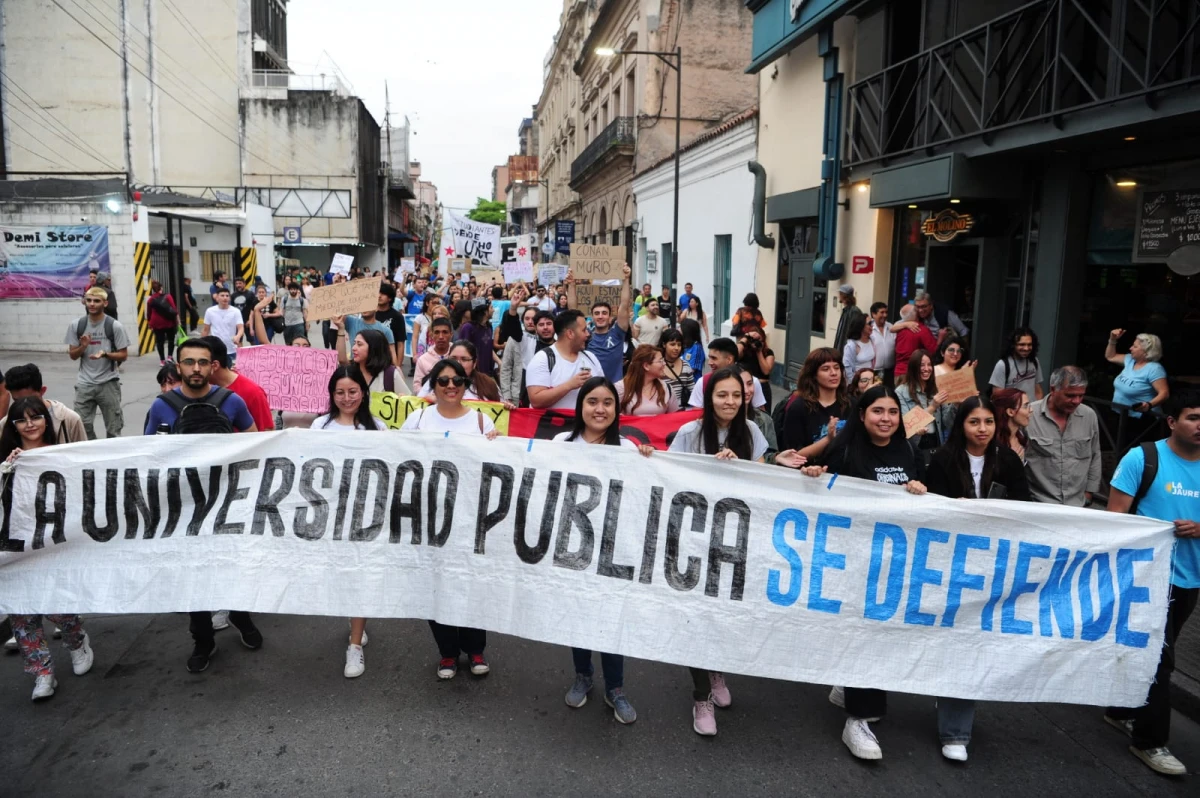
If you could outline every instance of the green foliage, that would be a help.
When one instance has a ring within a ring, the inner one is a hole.
[[[467,213],[467,217],[474,221],[495,225],[503,225],[507,220],[506,203],[502,202],[489,201],[481,197],[477,201],[476,207]]]

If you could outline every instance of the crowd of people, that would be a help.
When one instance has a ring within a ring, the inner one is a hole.
[[[1030,328],[1015,329],[983,392],[954,403],[937,380],[969,365],[970,331],[956,315],[922,292],[890,322],[887,304],[876,302],[863,314],[849,285],[838,290],[843,309],[835,346],[810,351],[789,394],[772,401],[776,363],[757,296],[749,293],[733,317],[731,337],[723,336],[689,283],[678,299],[647,284],[635,295],[626,264],[616,306],[601,300],[580,308],[576,282],[570,272],[560,286],[478,284],[470,276],[410,274],[382,280],[376,310],[323,321],[320,343],[337,350],[339,364],[329,377],[327,411],[321,415],[273,414],[263,389],[235,370],[239,347],[281,339],[288,346],[309,347],[308,296],[316,285],[357,278],[295,270],[283,275],[281,294],[216,274],[210,293],[214,303],[200,318],[189,290],[182,311],[157,282],[146,301],[160,359],[159,394],[142,426],[149,434],[249,433],[281,427],[375,431],[387,429],[369,410],[372,392],[414,393],[428,402],[406,418],[401,431],[497,437],[490,416],[462,403],[475,400],[572,413],[574,421],[556,440],[566,444],[620,446],[655,455],[620,434],[621,416],[666,416],[690,409],[670,439],[669,451],[799,470],[811,478],[833,473],[904,487],[910,494],[1087,506],[1103,486],[1097,413],[1083,403],[1089,376],[1075,365],[1054,367],[1045,393],[1037,337]],[[1173,521],[1177,534],[1166,642],[1154,687],[1140,709],[1109,709],[1104,719],[1130,736],[1132,751],[1158,773],[1183,773],[1183,766],[1168,750],[1174,642],[1200,594],[1200,509],[1194,493],[1177,497],[1163,485],[1200,485],[1200,394],[1169,391],[1157,337],[1138,334],[1126,355],[1115,350],[1125,331],[1113,329],[1105,356],[1121,370],[1114,399],[1138,417],[1162,414],[1171,430],[1167,438],[1125,453],[1108,488],[1107,508]],[[74,408],[47,398],[37,365],[16,366],[5,374],[7,415],[0,423],[0,459],[13,463],[23,450],[94,438],[93,418],[100,409],[109,438],[123,431],[118,370],[128,354],[130,337],[107,310],[107,292],[95,285],[83,296],[86,314],[67,328],[68,356],[80,362]],[[829,700],[847,710],[841,738],[855,757],[879,760],[883,752],[871,726],[886,714],[887,695],[879,690],[834,686]],[[203,673],[217,650],[216,632],[233,625],[245,647],[256,650],[264,641],[248,612],[190,613],[194,649],[185,667]],[[484,630],[430,623],[438,653],[437,678],[454,679],[462,655],[474,676],[489,674]],[[53,696],[56,683],[40,616],[19,616],[9,646],[20,650],[38,701]],[[701,736],[717,734],[717,709],[731,706],[730,685],[723,674],[692,668],[692,727]],[[976,709],[972,700],[938,697],[938,733],[946,759],[965,761]],[[638,716],[624,689],[622,657],[601,652],[605,702],[622,724]],[[78,615],[47,616],[60,628],[76,674],[87,673],[94,656]],[[358,678],[366,671],[367,619],[350,618],[344,676]],[[564,697],[568,706],[582,707],[593,687],[592,652],[574,648],[575,681]],[[930,420],[906,430],[905,416],[920,407]],[[405,380],[406,317],[413,317],[408,372]],[[178,335],[189,322],[202,325],[198,335]]]

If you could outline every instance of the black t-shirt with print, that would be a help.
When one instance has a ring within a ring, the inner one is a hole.
[[[888,446],[883,447],[868,443],[852,455],[843,449],[828,465],[828,472],[875,481],[880,483],[901,485],[913,480],[920,480],[922,476],[920,467],[908,443],[899,436],[894,436]]]

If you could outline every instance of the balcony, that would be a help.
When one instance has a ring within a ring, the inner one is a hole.
[[[849,86],[847,164],[851,166],[923,151],[978,136],[989,146],[997,131],[1044,120],[1060,129],[1065,115],[1143,97],[1142,113],[1153,117],[1155,104],[1163,95],[1200,82],[1200,39],[1193,2],[1142,2],[1138,0],[1036,0]]]
[[[406,163],[402,168],[387,168],[388,182],[388,190],[397,193],[400,199],[410,200],[416,198],[412,179],[408,172],[408,167]]]
[[[253,70],[252,75],[251,90],[257,96],[271,97],[278,93],[285,93],[289,91],[317,91],[330,92],[342,97],[353,97],[353,87],[336,74],[301,75],[285,70]]]
[[[633,156],[636,142],[636,126],[634,117],[618,117],[605,127],[572,163],[570,186],[575,189],[599,172],[610,163],[619,158]]]

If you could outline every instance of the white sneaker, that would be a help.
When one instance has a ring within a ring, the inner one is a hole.
[[[366,629],[364,628],[362,635],[361,646],[365,647],[368,643],[368,635]]]
[[[212,616],[212,626],[214,631],[224,630],[230,626],[229,619],[229,611],[225,610],[216,611]]]
[[[1174,757],[1166,747],[1162,747],[1150,749],[1139,749],[1130,745],[1130,751],[1152,769],[1161,774],[1168,775],[1187,775],[1187,770],[1181,761]]]
[[[15,635],[7,640],[4,644],[4,649],[8,651],[16,651],[19,649],[19,645],[16,640]]]
[[[38,701],[47,699],[53,696],[58,685],[56,680],[53,675],[47,674],[36,678],[32,696],[32,701]]]
[[[853,755],[860,759],[871,760],[882,760],[882,752],[877,740],[866,720],[847,718],[842,735],[842,740],[847,746]]]
[[[347,678],[356,678],[362,675],[365,671],[365,659],[362,646],[349,645],[346,652],[346,663],[344,669],[344,676]]]
[[[77,649],[69,651],[74,675],[81,676],[89,672],[93,665],[94,661],[94,653],[90,646],[90,639],[85,631],[82,645]]]
[[[832,686],[828,698],[828,699],[831,704],[840,708],[845,708],[845,699],[844,688],[840,686]]]
[[[968,758],[968,753],[965,745],[957,744],[942,745],[942,756],[948,760],[960,762],[965,762]]]

